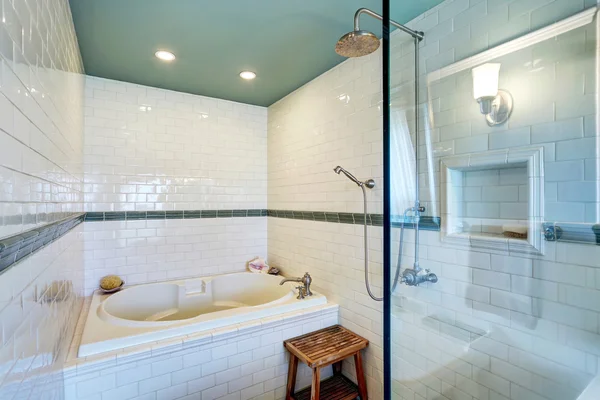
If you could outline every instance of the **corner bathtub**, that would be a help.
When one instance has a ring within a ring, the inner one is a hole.
[[[283,277],[262,274],[246,273],[235,273],[223,275],[133,286],[111,295],[104,295],[98,291],[94,294],[85,325],[78,352],[78,358],[123,348],[241,323],[320,305],[326,304],[326,297],[317,293],[297,301],[293,283],[279,284]]]

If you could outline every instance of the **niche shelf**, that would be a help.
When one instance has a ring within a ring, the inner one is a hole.
[[[440,179],[442,224],[440,232],[442,241],[451,244],[511,253],[544,254],[544,241],[542,237],[542,225],[544,218],[543,146],[522,148],[445,157],[440,160]],[[525,237],[516,238],[508,232],[525,231]]]

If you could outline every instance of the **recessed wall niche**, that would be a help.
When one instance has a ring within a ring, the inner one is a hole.
[[[485,152],[442,158],[440,171],[442,224],[441,231],[442,241],[459,245],[516,253],[543,254],[542,223],[544,219],[543,204],[543,147],[534,147]]]

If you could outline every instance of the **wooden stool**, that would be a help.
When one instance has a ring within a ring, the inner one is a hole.
[[[369,341],[338,325],[337,325],[284,341],[284,346],[290,353],[287,387],[286,400],[319,400],[322,395],[322,400],[352,400],[359,396],[361,400],[368,400],[361,354],[361,350],[368,346]],[[294,394],[298,364],[299,360],[307,364],[313,371],[312,386],[304,389]],[[341,374],[342,360],[350,356],[354,356],[358,386]],[[322,382],[320,380],[320,369],[329,365],[333,366],[334,376]]]

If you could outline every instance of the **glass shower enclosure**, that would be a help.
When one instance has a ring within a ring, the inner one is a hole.
[[[574,9],[569,1],[555,0],[566,6],[551,13],[539,13],[530,2],[445,2],[408,24],[411,29],[424,32],[424,39],[417,43],[403,32],[389,29],[395,2],[384,3],[384,105],[384,146],[385,196],[384,217],[385,285],[384,326],[386,399],[549,400],[599,399],[600,392],[592,393],[600,368],[600,144],[598,140],[598,26],[595,3]],[[414,285],[413,274],[436,277]],[[522,14],[513,17],[514,4],[520,3]],[[455,3],[466,3],[463,9],[449,8]]]

